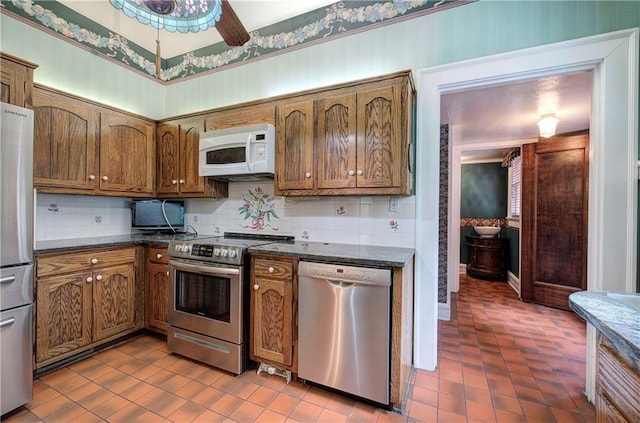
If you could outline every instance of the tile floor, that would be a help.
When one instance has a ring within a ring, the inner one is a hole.
[[[34,382],[34,400],[4,418],[7,423],[26,422],[247,422],[311,422],[376,422],[595,422],[594,409],[584,396],[585,351],[585,323],[572,313],[520,302],[514,292],[504,283],[482,281],[462,276],[460,292],[452,295],[452,321],[439,323],[439,359],[437,372],[416,371],[412,379],[411,396],[404,416],[375,408],[334,393],[294,381],[288,385],[279,376],[257,375],[253,370],[236,377],[210,367],[167,353],[166,342],[151,336],[141,336],[121,345],[40,377]]]

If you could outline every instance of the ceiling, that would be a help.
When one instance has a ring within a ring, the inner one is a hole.
[[[155,53],[158,31],[149,25],[140,24],[136,19],[126,16],[122,11],[115,8],[106,0],[57,0],[68,7],[144,48]],[[334,3],[332,0],[229,0],[229,3],[249,33],[262,28]],[[161,30],[159,34],[161,45],[161,57],[166,58],[177,56],[223,41],[216,29],[194,33],[181,34],[177,32],[173,33]]]
[[[537,122],[543,114],[555,113],[558,120],[557,133],[566,133],[590,128],[592,71],[585,71],[528,81],[445,94],[441,99],[441,124],[449,124],[453,129],[456,144],[484,144],[488,146],[495,143],[519,145],[528,140],[535,140],[538,136]],[[467,151],[463,156],[463,161],[496,160],[502,156],[504,148]]]

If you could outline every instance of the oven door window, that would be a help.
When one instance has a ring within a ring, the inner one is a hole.
[[[199,274],[177,270],[176,275],[175,308],[180,311],[194,315],[204,317],[222,322],[229,323],[231,318],[231,281],[230,277]]]

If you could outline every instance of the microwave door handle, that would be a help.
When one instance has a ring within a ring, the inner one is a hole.
[[[248,171],[252,171],[251,149],[251,146],[253,134],[249,134],[247,139],[246,148],[246,155],[245,153],[246,159],[246,163],[248,170]]]

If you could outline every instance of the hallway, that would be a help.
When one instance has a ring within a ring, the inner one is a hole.
[[[467,422],[544,423],[595,422],[594,408],[584,397],[585,323],[572,313],[520,302],[511,288],[505,283],[482,281],[462,275],[460,292],[452,295],[452,321],[439,321],[439,364],[437,372],[415,371],[405,416],[381,410],[335,393],[293,381],[288,386],[282,378],[250,371],[236,377],[210,367],[168,353],[165,341],[145,335],[38,378],[34,383],[34,400],[7,417],[6,423],[27,422],[246,422],[251,421],[274,422]]]

